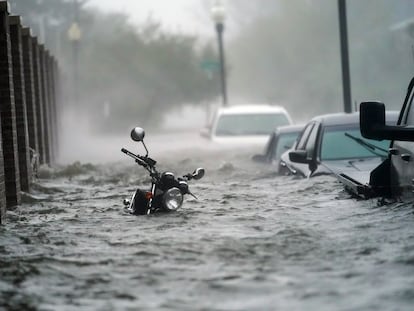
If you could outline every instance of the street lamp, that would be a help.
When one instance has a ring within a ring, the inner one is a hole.
[[[216,0],[214,4],[211,9],[211,16],[213,21],[214,21],[217,33],[219,51],[220,63],[220,68],[221,84],[222,94],[223,106],[227,106],[227,99],[226,78],[225,59],[224,55],[223,42],[223,38],[224,22],[226,15],[225,8],[220,0]]]
[[[78,99],[78,78],[79,56],[79,43],[81,39],[82,35],[81,30],[77,22],[73,22],[68,31],[68,37],[71,42],[72,42],[73,50],[73,81],[74,95],[74,99],[75,105],[77,105]]]

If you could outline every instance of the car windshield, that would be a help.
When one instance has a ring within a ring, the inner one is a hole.
[[[380,156],[384,157],[387,155],[384,151],[388,150],[390,144],[390,140],[377,141],[364,138],[361,135],[359,127],[350,128],[349,126],[334,126],[330,127],[326,127],[322,136],[321,153],[321,160],[333,160],[350,159],[361,158],[376,157]]]
[[[297,138],[298,137],[298,133],[283,133],[285,134],[280,134],[279,138],[275,147],[274,154],[274,159],[280,159],[282,153],[284,152],[291,147]]]
[[[275,127],[289,124],[289,120],[285,115],[281,113],[277,113],[271,114],[229,114],[221,115],[218,121],[215,134],[218,136],[227,136],[250,135],[268,135],[273,131]]]

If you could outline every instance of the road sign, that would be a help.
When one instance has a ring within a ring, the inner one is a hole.
[[[218,61],[210,60],[205,60],[200,63],[202,69],[208,71],[218,71],[220,67],[220,63]]]

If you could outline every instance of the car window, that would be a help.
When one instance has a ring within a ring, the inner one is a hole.
[[[379,156],[385,157],[390,144],[390,140],[377,141],[364,138],[361,135],[359,127],[355,126],[353,127],[347,126],[335,126],[325,127],[322,138],[321,149],[321,160],[333,160],[348,159],[363,158]],[[356,141],[359,139],[381,149],[370,148]],[[382,149],[386,152],[380,150]]]
[[[301,150],[305,149],[305,146],[310,133],[314,125],[314,123],[311,123],[307,125],[303,131],[301,136],[296,146],[296,150]]]
[[[280,159],[282,153],[289,149],[294,143],[298,136],[298,133],[286,133],[284,134],[280,134],[278,140],[277,144],[273,147],[275,147],[273,155],[274,160],[275,159]]]
[[[217,123],[216,132],[215,134],[218,136],[227,136],[250,135],[266,135],[271,133],[276,127],[284,125],[288,125],[290,123],[286,115],[282,113],[275,113],[271,114],[229,114],[221,115]]]

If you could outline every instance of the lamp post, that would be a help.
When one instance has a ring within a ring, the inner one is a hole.
[[[73,57],[73,89],[74,103],[77,107],[78,103],[78,81],[79,59],[79,43],[82,37],[82,33],[80,28],[78,22],[79,9],[77,0],[73,0],[74,12],[74,20],[73,22],[68,30],[68,37],[72,44],[73,52],[72,51]]]
[[[220,62],[220,66],[221,86],[222,94],[223,106],[227,106],[227,94],[226,79],[225,56],[224,58],[223,40],[224,22],[226,15],[225,8],[220,0],[216,0],[215,3],[211,9],[211,16],[213,21],[214,21],[217,34],[219,51]]]
[[[73,85],[74,99],[75,105],[77,105],[78,99],[78,78],[79,56],[79,42],[81,38],[81,31],[79,26],[77,22],[73,22],[68,31],[68,36],[70,41],[71,41],[73,49]]]

